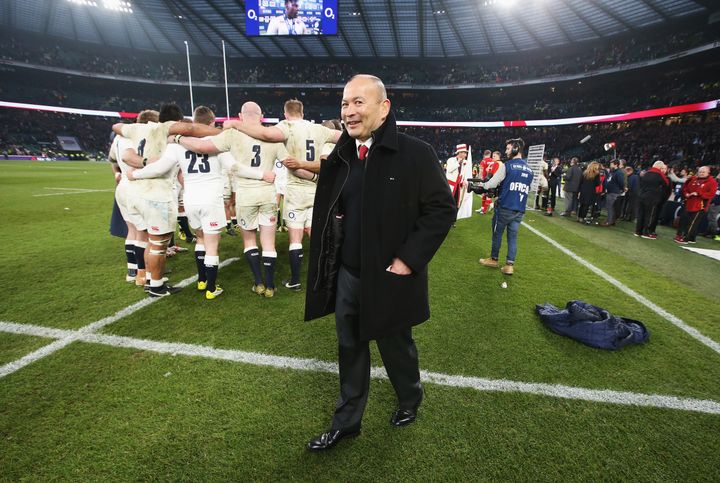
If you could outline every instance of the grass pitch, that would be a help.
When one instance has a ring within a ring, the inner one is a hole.
[[[518,392],[488,392],[430,384],[417,423],[401,430],[387,424],[395,402],[388,380],[373,380],[362,435],[325,454],[308,454],[303,444],[328,425],[338,389],[335,375],[76,342],[0,379],[0,479],[106,481],[149,480],[365,481],[470,480],[662,480],[717,481],[720,477],[720,415],[672,409],[564,399]],[[459,222],[431,264],[431,320],[414,330],[422,369],[445,374],[720,401],[720,355],[525,229],[521,229],[516,274],[511,278],[476,264],[490,249],[490,217],[476,216]],[[107,234],[114,182],[107,164],[3,162],[0,174],[0,291],[0,321],[76,330],[146,298],[140,290],[124,283],[124,242]],[[301,322],[304,294],[282,290],[271,300],[250,293],[251,277],[243,259],[221,270],[219,280],[227,292],[212,303],[190,287],[104,327],[103,334],[334,362],[336,350],[333,317],[310,323]],[[717,297],[718,262],[676,247],[669,229],[661,228],[659,241],[636,239],[629,224],[607,229],[580,225],[569,220],[528,212],[524,221],[716,341],[720,341],[720,304]],[[645,322],[652,334],[649,343],[613,352],[595,350],[548,332],[534,313],[535,303],[561,304],[580,298],[619,314]],[[0,332],[0,365],[7,364],[51,342],[45,338]],[[171,283],[194,275],[194,263],[187,252],[169,260]],[[278,281],[288,276],[286,234],[278,235]],[[242,256],[241,239],[223,237],[221,259]],[[720,248],[718,243],[701,238],[698,248]]]

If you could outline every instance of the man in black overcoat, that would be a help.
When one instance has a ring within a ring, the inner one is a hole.
[[[306,301],[305,319],[310,320],[335,312],[339,357],[340,393],[330,429],[308,443],[308,450],[319,451],[331,448],[341,439],[359,434],[370,383],[370,340],[375,340],[398,399],[398,405],[389,422],[395,426],[403,426],[414,422],[423,397],[416,346],[412,337],[412,327],[429,319],[428,282],[428,264],[442,243],[455,220],[456,210],[448,185],[433,148],[425,142],[399,132],[382,81],[374,76],[357,75],[348,82],[343,93],[341,113],[346,128],[333,151],[322,165],[315,198]]]

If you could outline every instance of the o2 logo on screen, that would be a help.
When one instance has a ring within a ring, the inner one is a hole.
[[[338,0],[301,0],[288,2],[288,9],[284,0],[249,0],[245,2],[246,12],[246,36],[285,36],[308,35],[337,35],[338,11]]]

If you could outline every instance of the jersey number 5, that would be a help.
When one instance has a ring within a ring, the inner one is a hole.
[[[312,140],[306,140],[306,161],[307,161],[311,162],[315,160],[315,150],[314,141]]]
[[[188,173],[208,173],[210,170],[208,159],[210,157],[206,154],[199,155],[195,153],[190,151],[186,151],[185,155],[186,159],[189,159],[190,161],[188,168]],[[199,164],[197,164],[198,156],[200,156],[201,160]]]

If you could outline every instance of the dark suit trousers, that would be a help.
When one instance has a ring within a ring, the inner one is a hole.
[[[677,231],[677,236],[682,236],[689,241],[695,241],[698,230],[703,221],[706,214],[705,210],[699,210],[701,211],[691,212],[683,211],[683,212],[680,218],[679,227]]]
[[[340,395],[337,402],[332,424],[332,429],[359,430],[368,397],[371,367],[369,341],[364,341],[359,338],[360,279],[341,267],[338,275],[336,305],[336,328],[338,340],[340,387]],[[407,328],[393,335],[376,340],[386,371],[397,395],[400,409],[408,409],[416,407],[422,399],[422,388],[420,380],[417,350],[412,335],[411,328]]]
[[[660,209],[661,205],[644,203],[641,199],[638,204],[637,220],[636,225],[636,233],[642,235],[646,235],[655,233],[656,227],[658,222]]]

